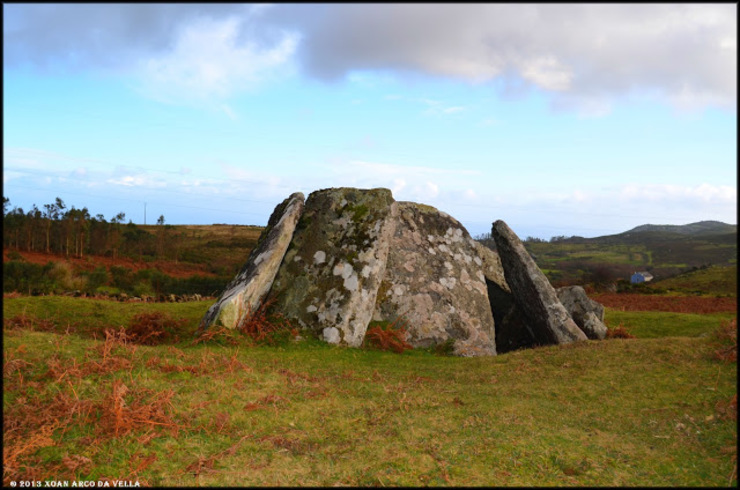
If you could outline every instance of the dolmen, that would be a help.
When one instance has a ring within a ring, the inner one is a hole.
[[[404,324],[407,343],[420,349],[450,343],[455,356],[488,356],[534,346],[604,339],[603,306],[587,297],[582,287],[554,289],[512,230],[501,219],[492,224],[496,252],[476,242],[455,218],[430,206],[417,203],[395,201],[389,189],[330,188],[312,192],[306,200],[302,193],[293,193],[276,207],[244,266],[202,318],[198,333],[217,327],[235,329],[262,305],[267,305],[271,313],[278,313],[294,326],[329,343],[357,347],[362,345],[371,321]]]

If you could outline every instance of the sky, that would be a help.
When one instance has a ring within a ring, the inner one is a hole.
[[[124,211],[127,222],[154,224],[161,215],[167,224],[266,224],[274,207],[293,192],[309,193],[327,187],[390,188],[396,200],[426,203],[457,218],[473,236],[490,232],[492,222],[502,218],[520,237],[599,236],[619,233],[643,224],[685,224],[708,219],[737,224],[737,5],[731,4],[11,4],[3,4],[3,195],[23,211],[62,199],[66,204],[109,219]]]

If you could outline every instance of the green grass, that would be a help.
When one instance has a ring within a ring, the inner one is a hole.
[[[737,278],[737,266],[713,266],[703,269],[701,269],[658,281],[649,285],[651,287],[681,292],[706,291],[710,292],[715,295],[720,295],[735,296],[737,292],[738,281]]]
[[[174,318],[183,318],[188,319],[182,330],[181,339],[191,340],[203,315],[214,301],[210,300],[176,303],[150,303],[118,302],[107,300],[82,299],[63,296],[50,296],[5,298],[3,302],[3,318],[7,319],[25,315],[49,323],[48,328],[59,333],[69,332],[84,336],[96,336],[103,339],[104,328],[118,328],[127,326],[134,316],[143,312],[162,312]]]
[[[702,314],[662,312],[628,311],[622,311],[606,307],[605,316],[605,322],[611,328],[623,325],[629,333],[641,339],[671,337],[698,337],[707,336],[722,323],[736,317],[736,313],[724,313]]]
[[[712,338],[670,332],[671,337],[604,340],[518,351],[490,358],[443,357],[419,350],[397,354],[375,350],[340,348],[311,340],[274,347],[182,343],[152,347],[112,344],[75,335],[5,328],[3,357],[16,368],[5,370],[4,406],[6,443],[25,431],[26,438],[43,432],[43,426],[33,426],[37,411],[58,408],[57,416],[67,423],[54,430],[46,444],[18,456],[28,475],[64,480],[126,479],[165,486],[272,486],[277,485],[434,486],[724,486],[736,484],[732,449],[736,444],[736,423],[721,409],[736,392],[737,364],[712,360]],[[5,319],[25,309],[27,315],[57,315],[87,324],[101,318],[89,314],[90,299],[6,298],[3,305]],[[172,391],[170,402],[150,418],[165,425],[141,424],[116,437],[110,426],[111,391],[118,381],[130,390],[124,397],[128,407],[145,406]],[[168,305],[168,314],[197,323],[209,303],[157,305],[120,304],[152,311]],[[677,320],[670,314],[649,315],[643,334],[663,332]],[[129,313],[110,302],[111,310],[100,314],[115,322],[123,322]],[[688,331],[712,332],[721,318],[708,314],[702,326]],[[628,317],[607,309],[607,321],[636,321],[644,312]]]

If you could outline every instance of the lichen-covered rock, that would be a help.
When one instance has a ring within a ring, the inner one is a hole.
[[[269,291],[292,238],[295,228],[304,208],[304,195],[299,192],[291,195],[275,208],[265,228],[259,238],[257,246],[252,250],[246,264],[226,288],[215,304],[211,306],[200,323],[199,332],[216,325],[232,329],[236,328],[247,315],[255,311]]]
[[[602,340],[606,337],[607,331],[607,326],[603,323],[604,313],[604,307],[599,303],[589,298],[581,286],[560,287],[556,291],[558,298],[576,323],[589,339],[596,340]]]
[[[430,347],[454,338],[453,353],[460,356],[496,355],[494,323],[487,295],[485,279],[481,269],[483,264],[475,242],[461,224],[452,217],[429,206],[408,202],[399,202],[397,223],[391,240],[386,269],[377,299],[374,319],[392,321],[403,316],[408,334],[406,341],[415,347]]]
[[[377,292],[385,270],[389,245],[395,223],[394,216],[396,205],[389,189],[362,190],[351,188],[333,188],[312,192],[306,201],[304,212],[296,228],[292,242],[275,279],[270,295],[275,301],[273,308],[290,321],[304,328],[312,329],[327,342],[352,346],[360,346],[374,310]]]
[[[588,339],[579,328],[559,300],[553,287],[531,257],[517,236],[501,219],[493,223],[492,232],[502,264],[506,281],[510,288],[516,303],[520,307],[535,338],[540,344],[559,344]]]

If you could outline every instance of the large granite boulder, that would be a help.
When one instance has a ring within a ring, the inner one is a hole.
[[[252,250],[246,264],[214,304],[209,309],[199,325],[199,332],[214,326],[221,326],[231,329],[236,328],[246,317],[257,309],[271,288],[274,279],[293,236],[294,230],[304,208],[304,195],[299,192],[291,195],[276,207],[269,219],[268,224],[259,237],[257,246]]]
[[[481,269],[483,264],[476,243],[461,224],[449,215],[429,206],[408,202],[399,202],[397,222],[391,240],[386,269],[377,298],[374,319],[392,321],[403,315],[408,333],[407,341],[414,347],[430,347],[454,338],[453,353],[461,356],[496,355],[494,322],[487,296],[485,277]]]
[[[533,334],[539,344],[560,344],[587,339],[560,301],[554,289],[544,274],[537,266],[517,236],[501,219],[493,224],[492,233],[502,265],[506,281]]]
[[[569,313],[574,321],[590,340],[602,340],[606,337],[607,331],[607,326],[603,323],[604,315],[604,307],[599,303],[589,298],[581,286],[560,287],[556,291],[558,298]]]
[[[361,190],[352,188],[332,188],[313,192],[308,197],[303,214],[296,228],[292,242],[275,279],[270,295],[275,301],[273,308],[298,326],[312,330],[328,342],[353,346],[360,346],[375,308],[376,296],[385,271],[388,251],[395,224],[396,203],[388,189]]]

